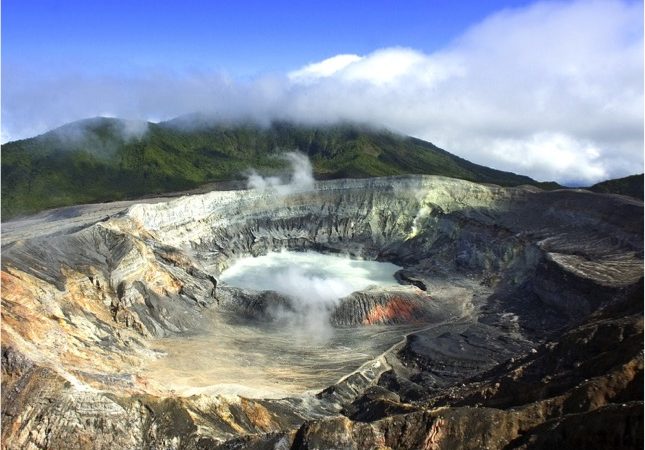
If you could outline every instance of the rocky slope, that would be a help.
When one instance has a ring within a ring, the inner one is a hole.
[[[82,206],[8,224],[2,235],[2,445],[9,449],[36,448],[486,448],[641,448],[643,431],[642,400],[643,355],[642,348],[643,203],[637,200],[582,191],[542,191],[534,187],[505,188],[440,177],[411,176],[318,182],[314,187],[275,191],[224,191],[142,203]],[[236,289],[217,281],[219,275],[235,258],[281,249],[318,251],[393,262],[404,267],[397,277],[404,287],[359,291],[342,300],[331,314],[331,323],[345,332],[379,326],[402,327],[399,341],[326,389],[278,398],[205,389],[180,392],[147,376],[148,362],[161,359],[156,342],[163,336],[181,339],[207,332],[216,323],[249,331],[267,321],[262,308],[268,303],[289,304],[289,299],[270,293]]]

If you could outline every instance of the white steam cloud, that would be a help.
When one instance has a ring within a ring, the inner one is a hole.
[[[239,81],[221,74],[160,75],[156,73],[125,78],[70,75],[49,78],[13,67],[3,67],[2,140],[27,137],[72,120],[103,114],[155,120],[203,110],[222,120],[251,119],[266,123],[274,118],[309,123],[328,123],[344,120],[373,124],[425,139],[453,153],[480,164],[521,173],[540,179],[581,185],[643,171],[643,2],[626,0],[570,2],[544,2],[501,11],[469,29],[447,47],[429,54],[409,48],[385,48],[366,55],[343,54],[313,63],[284,75],[261,76],[251,81]]]
[[[400,268],[394,264],[350,259],[346,257],[327,255],[311,252],[293,252],[283,251],[279,253],[274,252],[263,256],[242,258],[221,274],[220,279],[230,285],[257,290],[271,290],[290,297],[290,308],[285,308],[278,305],[270,309],[270,314],[283,325],[289,327],[298,338],[317,343],[326,342],[334,333],[329,321],[330,314],[342,298],[356,291],[362,290],[370,286],[385,286],[397,284],[392,275]]]
[[[285,179],[275,176],[263,177],[252,169],[248,177],[247,185],[249,189],[266,190],[272,190],[281,195],[286,195],[290,193],[304,191],[312,189],[314,185],[313,168],[307,156],[298,152],[288,152],[279,156],[284,158],[290,163],[292,172],[289,178]]]
[[[317,273],[299,266],[291,265],[283,268],[273,269],[273,282],[271,289],[286,295],[290,298],[290,308],[285,308],[279,305],[271,308],[271,314],[285,325],[294,330],[300,340],[307,338],[316,342],[325,342],[333,336],[333,329],[329,323],[329,316],[341,298],[353,292],[352,286],[347,280]]]

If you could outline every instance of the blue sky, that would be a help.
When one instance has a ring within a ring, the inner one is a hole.
[[[459,156],[484,165],[570,185],[588,185],[601,180],[643,172],[643,1],[627,0],[515,1],[462,1],[278,2],[134,0],[74,1],[3,0],[2,5],[2,142],[34,136],[72,121],[100,115],[156,122],[200,110],[222,120],[251,119],[264,123],[277,119],[314,124],[347,121],[366,123],[425,139]]]
[[[305,64],[343,53],[365,54],[380,48],[400,46],[431,52],[447,44],[465,29],[493,12],[530,3],[516,0],[464,1],[457,2],[443,0],[354,2],[348,1],[215,1],[124,0],[120,1],[38,0],[3,0],[2,5],[2,65],[17,65],[51,71],[70,70],[110,73],[130,72],[150,68],[182,70],[220,70],[237,77],[252,76],[272,72],[293,70]]]

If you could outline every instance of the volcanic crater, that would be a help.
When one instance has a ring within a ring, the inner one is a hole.
[[[2,441],[7,448],[179,448],[540,448],[544,447],[633,448],[642,444],[643,202],[628,197],[575,190],[544,191],[530,186],[505,188],[432,175],[319,181],[311,186],[240,190],[67,208],[3,224],[2,247]],[[227,281],[226,270],[248,257],[286,254],[281,251],[390,264],[391,280],[321,297],[310,284],[314,276],[301,277],[297,294],[262,287],[253,289]],[[586,434],[568,432],[583,422],[596,424]]]

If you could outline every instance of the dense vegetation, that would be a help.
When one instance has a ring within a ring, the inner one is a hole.
[[[588,189],[595,192],[606,193],[612,193],[631,196],[642,200],[644,197],[644,174],[640,174],[638,175],[633,175],[622,178],[609,180],[593,185]]]
[[[241,179],[250,168],[256,168],[265,173],[278,173],[287,163],[276,154],[285,151],[298,150],[310,156],[317,178],[366,177],[405,174],[434,174],[502,185],[539,184],[530,178],[477,165],[455,156],[425,141],[357,125],[343,125],[319,127],[277,123],[264,127],[252,124],[212,125],[186,117],[159,124],[148,124],[146,131],[138,136],[127,136],[128,123],[117,119],[97,118],[73,123],[37,137],[8,143],[2,146],[2,220],[54,207],[89,202],[114,200],[193,188],[208,182]]]

